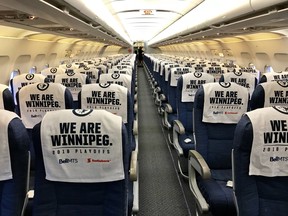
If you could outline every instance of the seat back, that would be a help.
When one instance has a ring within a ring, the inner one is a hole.
[[[177,83],[180,77],[185,74],[190,73],[192,72],[192,68],[186,67],[174,67],[170,69],[170,70],[168,78],[168,83],[167,94],[168,102],[171,106],[175,113],[177,112],[176,103],[176,95]]]
[[[90,80],[86,74],[70,72],[63,74],[59,74],[55,76],[55,83],[60,83],[69,89],[73,97],[73,101],[74,103],[73,108],[78,108],[78,94],[81,90],[82,86],[85,84],[89,84],[90,82]]]
[[[127,128],[127,132],[132,146],[130,147],[135,150],[135,142],[132,142],[132,136],[133,132],[132,128],[133,124],[133,106],[130,94],[127,88],[123,86],[116,84],[101,83],[99,84],[93,84],[83,85],[81,92],[79,94],[79,100],[81,105],[81,109],[102,109],[122,117],[122,120],[125,124]]]
[[[185,128],[186,131],[192,132],[193,130],[193,107],[194,99],[196,92],[203,84],[208,83],[216,81],[215,80],[213,76],[206,73],[196,72],[192,73],[190,73],[184,74],[180,77],[177,83],[176,100],[177,115],[179,119]]]
[[[251,97],[255,88],[257,84],[257,79],[254,74],[246,72],[236,71],[232,71],[234,72],[224,73],[220,79],[223,82],[234,82],[244,87],[248,88],[250,96]]]
[[[20,89],[19,93],[17,95],[17,101],[19,105],[19,112],[22,120],[27,129],[32,129],[35,125],[41,121],[43,117],[47,112],[56,110],[65,109],[71,109],[73,105],[73,101],[72,96],[69,90],[64,86],[59,83],[37,83],[28,85]]]
[[[29,167],[29,137],[27,133],[26,129],[21,121],[17,115],[13,112],[8,111],[0,109],[0,129],[1,127],[0,134],[1,143],[0,148],[0,160],[1,164],[0,175],[0,201],[1,209],[0,214],[1,216],[12,215],[20,215],[25,207],[27,190]]]
[[[91,216],[95,215],[104,216],[108,215],[117,216],[127,215],[129,151],[128,150],[126,129],[122,122],[122,118],[104,110],[61,110],[46,114],[41,123],[37,124],[33,129],[34,135],[33,139],[36,155],[36,173],[35,180],[34,215],[76,216],[80,215]]]
[[[13,96],[9,89],[9,87],[3,84],[0,84],[0,109],[3,109],[8,110],[14,112],[15,110],[15,106]]]
[[[106,83],[110,84],[112,83],[120,85],[126,87],[132,96],[132,92],[134,91],[134,84],[132,82],[132,77],[130,75],[124,74],[114,73],[110,73],[112,74],[101,74],[99,79],[99,83]]]
[[[65,69],[57,67],[48,67],[50,68],[46,68],[41,71],[41,74],[45,76],[45,82],[51,83],[49,82],[55,82],[55,78],[56,74],[63,74],[65,73]]]
[[[287,107],[276,106],[278,107],[267,107],[248,112],[242,117],[237,126],[235,132],[235,137],[233,145],[233,179],[236,201],[238,208],[239,215],[244,216],[283,216],[287,215],[288,209],[288,176],[287,155],[287,126],[288,116]]]
[[[22,87],[30,84],[42,82],[43,83],[45,79],[45,76],[41,74],[21,74],[19,75],[14,77],[10,82],[13,96],[15,105],[17,105],[16,94]]]
[[[275,81],[271,82],[266,82],[258,84],[254,91],[252,95],[250,104],[251,110],[253,110],[259,108],[267,107],[272,106],[286,106],[288,102],[288,94],[287,96],[288,88],[288,82],[286,81]]]
[[[79,73],[86,74],[89,79],[90,79],[91,83],[98,83],[100,71],[101,70],[97,68],[93,66],[94,67],[90,67],[84,66],[86,67],[77,68],[79,69],[74,69],[75,74],[76,73]]]
[[[284,81],[288,81],[288,72],[286,71],[274,72],[274,71],[272,72],[267,72],[262,75],[260,81],[260,83],[274,81],[280,81],[280,80]]]
[[[220,170],[231,169],[231,153],[235,127],[242,114],[247,111],[248,105],[249,94],[247,89],[235,83],[230,83],[219,82],[215,83],[209,83],[202,85],[196,93],[194,100],[194,107],[193,116],[194,124],[195,148],[203,157],[212,171],[212,177],[219,178],[224,178],[222,177],[217,177],[213,176],[213,170],[216,169]]]

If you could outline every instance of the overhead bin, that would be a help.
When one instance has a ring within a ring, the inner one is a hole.
[[[260,10],[265,8],[268,7],[279,4],[279,3],[283,3],[288,1],[286,0],[250,0],[250,4],[252,9],[256,11],[256,10]]]
[[[221,28],[227,21],[238,18],[238,17],[247,15],[260,10],[282,3],[287,2],[287,0],[239,0],[235,1],[213,0],[205,0],[205,1],[189,12],[183,17],[159,34],[148,43],[151,45],[180,36],[207,30]]]

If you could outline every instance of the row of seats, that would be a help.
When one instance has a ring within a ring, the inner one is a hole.
[[[137,106],[137,100],[132,100],[131,92],[135,90],[134,85],[129,84],[129,88],[122,86],[124,82],[105,82],[89,84],[83,84],[77,96],[79,110],[74,110],[72,94],[68,87],[56,82],[45,83],[42,79],[33,83],[33,78],[40,74],[25,74],[26,83],[17,86],[23,87],[16,93],[17,111],[25,126],[23,134],[28,137],[27,143],[29,147],[24,150],[33,158],[27,160],[31,165],[28,169],[31,173],[28,180],[25,172],[26,182],[22,199],[22,215],[30,215],[33,207],[33,215],[54,215],[55,211],[57,215],[77,215],[81,213],[87,215],[135,215],[139,210],[137,160],[138,143],[137,134],[137,115],[134,111]],[[7,86],[1,84],[1,109],[10,108],[10,112],[15,110],[14,98]],[[123,65],[119,64],[117,70],[110,72],[109,76],[113,75],[124,75],[119,71],[119,67],[124,68],[131,73],[126,75],[136,80],[136,69],[129,70],[131,62],[135,65],[135,57],[132,56],[128,59],[123,59]],[[46,161],[52,174],[63,173],[58,179],[48,178]],[[28,195],[34,194],[27,188],[35,190],[35,196],[28,201]],[[60,74],[66,76],[73,72],[69,71],[68,74]],[[44,154],[46,147],[49,151]],[[117,119],[115,114],[122,118]],[[18,120],[21,119],[14,113]],[[46,141],[42,140],[46,135]],[[111,179],[110,173],[114,173]],[[48,162],[48,158],[53,159]],[[57,171],[53,169],[61,169]]]
[[[168,87],[166,93],[167,99],[164,106],[163,116],[167,115],[168,119],[163,121],[164,126],[172,131],[171,143],[177,151],[179,160],[179,172],[188,179],[191,191],[197,205],[196,214],[201,215],[209,212],[213,215],[226,216],[239,215],[243,216],[262,215],[286,215],[288,200],[286,195],[287,181],[286,157],[287,137],[287,104],[286,95],[288,86],[286,72],[265,74],[259,79],[249,73],[238,71],[222,73],[217,83],[215,77],[208,77],[208,73],[188,69],[184,70],[185,66],[181,65],[174,67],[175,63],[171,63],[172,67],[169,72]],[[148,78],[151,82],[153,94],[161,92],[163,87],[159,85],[161,81],[154,70],[158,61],[146,55],[144,59]],[[168,117],[174,108],[176,110],[174,117]],[[277,82],[269,82],[273,80]]]

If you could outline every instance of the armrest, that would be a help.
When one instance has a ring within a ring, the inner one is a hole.
[[[183,154],[183,150],[179,143],[179,141],[178,137],[180,134],[184,134],[185,133],[185,129],[182,123],[178,120],[174,120],[173,123],[173,143],[174,147],[176,150],[178,154],[178,156],[182,156]]]
[[[176,120],[174,120],[173,125],[173,130],[179,134],[184,134],[185,132],[185,128],[181,122],[182,121]]]
[[[137,168],[138,152],[136,151],[132,151],[131,155],[130,168],[130,180],[132,181],[136,181],[137,179]]]
[[[189,157],[189,163],[193,168],[195,170],[201,175],[203,179],[209,179],[211,178],[211,174],[210,169],[205,160],[202,156],[201,154],[194,150],[191,150],[190,149],[188,159]]]
[[[172,106],[168,103],[167,102],[164,106],[164,108],[165,112],[170,113],[174,112],[173,111],[173,110]]]
[[[191,150],[190,149],[188,158],[189,158],[188,166],[189,180],[189,186],[192,193],[195,198],[198,210],[200,211],[201,215],[209,212],[209,205],[206,201],[199,189],[198,186],[196,178],[196,174],[195,169],[204,179],[208,179],[211,177],[211,173],[209,168],[203,157],[196,151],[195,150]]]
[[[161,88],[159,86],[154,89],[154,93],[158,93],[161,92]]]
[[[162,101],[166,101],[167,100],[165,95],[164,94],[160,94],[159,99]]]
[[[134,114],[138,113],[138,103],[134,103]]]
[[[162,118],[162,123],[166,128],[170,129],[172,127],[168,120],[168,114],[173,112],[172,106],[169,104],[167,103],[163,105],[164,109],[164,114]]]
[[[134,120],[133,123],[133,135],[138,135],[138,120]]]

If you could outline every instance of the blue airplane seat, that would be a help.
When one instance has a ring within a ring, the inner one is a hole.
[[[73,99],[73,108],[77,109],[79,106],[78,98],[78,94],[81,90],[82,86],[85,84],[90,84],[91,82],[90,78],[85,74],[79,73],[75,73],[74,70],[61,74],[59,74],[55,75],[55,83],[59,83],[63,85],[71,92]]]
[[[0,84],[0,109],[3,109],[8,110],[13,112],[15,111],[15,107],[13,95],[9,89],[8,85]]]
[[[257,85],[258,80],[254,74],[248,72],[244,72],[238,71],[235,70],[235,71],[222,74],[219,81],[222,82],[234,82],[238,84],[247,88],[248,88],[250,96],[250,99]]]
[[[16,97],[19,109],[19,115],[21,119],[27,130],[28,134],[30,138],[30,153],[31,159],[29,188],[32,192],[34,187],[35,155],[32,139],[32,130],[35,125],[41,121],[44,115],[48,112],[61,109],[72,109],[73,105],[73,100],[72,96],[70,92],[66,87],[59,83],[35,83],[23,87],[17,92]],[[31,211],[33,203],[33,195],[30,195],[28,205],[26,209],[27,215],[29,215]]]
[[[288,169],[286,161],[287,157],[287,140],[281,139],[275,142],[281,134],[287,134],[287,124],[288,116],[287,107],[276,106],[278,107],[269,107],[261,108],[248,112],[242,117],[237,126],[235,132],[235,136],[233,146],[233,181],[235,197],[238,209],[238,216],[286,216],[288,211]],[[269,139],[265,139],[269,134],[271,135]]]
[[[138,140],[137,136],[134,132],[138,130],[135,126],[136,124],[134,119],[133,110],[133,106],[130,94],[127,88],[123,86],[116,84],[101,83],[99,84],[92,84],[84,85],[81,92],[79,94],[79,101],[82,109],[102,109],[122,117],[122,121],[123,121],[126,127],[129,140],[130,152],[137,152],[138,148]],[[133,185],[136,181],[129,181],[129,205],[133,207],[134,196],[138,198],[138,194],[134,194]]]
[[[0,134],[1,141],[0,152],[1,163],[0,176],[0,188],[1,200],[0,198],[1,211],[0,216],[12,216],[21,215],[24,211],[27,201],[28,178],[29,172],[29,137],[27,133],[26,129],[18,116],[13,112],[0,109],[0,125],[1,129]]]
[[[234,202],[233,191],[229,184],[232,179],[232,175],[231,154],[235,127],[242,115],[247,111],[248,107],[249,94],[247,89],[235,83],[220,83],[216,82],[202,85],[196,93],[194,103],[193,118],[194,122],[195,150],[190,150],[188,158],[189,160],[188,170],[189,174],[189,185],[196,202],[197,206],[196,210],[198,214],[202,214],[209,212],[213,215],[218,216],[231,216],[236,215],[236,210]]]
[[[195,148],[193,133],[193,110],[194,98],[195,94],[202,84],[207,83],[214,82],[215,80],[213,76],[206,73],[199,72],[195,72],[191,73],[184,74],[178,79],[176,93],[176,101],[177,119],[173,123],[173,145],[177,152],[178,156],[178,165],[181,173],[183,177],[187,177],[188,173],[188,163],[187,163],[189,151],[190,150]]]
[[[272,82],[266,82],[258,84],[255,89],[252,95],[250,104],[251,110],[256,110],[254,109],[261,108],[271,106],[286,106],[288,101],[287,97],[288,87],[288,82],[286,81],[274,81]]]
[[[81,215],[90,216],[126,216],[128,211],[128,180],[129,158],[130,154],[127,142],[128,140],[126,128],[122,122],[122,118],[104,110],[80,110],[63,110],[47,113],[41,122],[34,127],[33,132],[33,140],[36,156],[35,194],[34,199],[33,214],[39,216],[45,215],[66,216],[77,216]],[[65,136],[76,145],[66,145]]]

